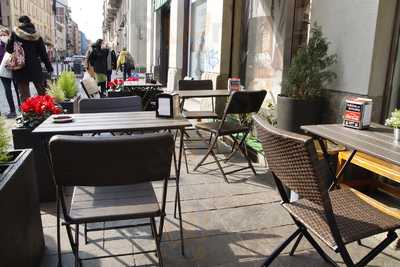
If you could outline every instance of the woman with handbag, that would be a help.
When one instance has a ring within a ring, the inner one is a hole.
[[[19,19],[19,26],[15,27],[7,44],[6,49],[8,53],[13,54],[10,61],[7,66],[10,69],[12,69],[13,76],[16,81],[20,96],[22,102],[31,96],[29,86],[30,82],[33,82],[39,95],[44,95],[46,92],[44,80],[41,65],[41,60],[44,64],[48,73],[53,73],[53,68],[48,57],[44,42],[36,30],[29,17],[25,16],[21,16]]]
[[[10,55],[6,51],[6,45],[8,41],[10,32],[5,28],[0,30],[0,63],[1,61],[0,68],[0,79],[5,91],[6,98],[9,106],[9,113],[5,115],[8,118],[16,118],[16,110],[12,90],[12,72],[5,67],[6,63]],[[16,91],[17,95],[18,103],[19,105],[19,98],[17,88],[14,81],[14,87]]]

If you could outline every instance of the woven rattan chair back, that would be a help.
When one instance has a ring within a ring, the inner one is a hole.
[[[268,164],[269,168],[283,184],[293,191],[299,194],[300,198],[305,198],[323,206],[329,198],[326,186],[324,186],[321,174],[323,169],[327,167],[323,162],[318,162],[317,156],[312,138],[307,136],[293,133],[273,127],[259,119],[255,119],[258,137],[262,144]]]
[[[102,137],[70,136],[54,136],[50,141],[50,152],[56,184],[60,186],[104,186],[125,185],[141,183],[159,180],[163,180],[169,177],[172,155],[174,147],[174,142],[171,134],[166,133],[164,134],[151,134],[132,136]]]
[[[104,98],[96,99],[90,98],[92,99],[81,99],[79,102],[79,109],[80,113],[95,113],[118,112],[131,112],[142,111],[142,102],[140,96],[130,96],[128,97]]]
[[[213,89],[213,85],[212,80],[179,80],[178,83],[178,88],[180,91],[193,90],[211,90]]]

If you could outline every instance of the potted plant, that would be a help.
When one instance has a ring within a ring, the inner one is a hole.
[[[325,92],[326,86],[336,78],[336,74],[328,69],[337,62],[337,55],[328,55],[328,48],[329,44],[322,34],[321,27],[315,23],[311,30],[311,37],[306,47],[300,48],[284,75],[282,83],[282,94],[277,97],[277,127],[291,131],[300,132],[300,125],[311,124],[316,124],[320,122],[320,117],[323,101],[323,93]]]
[[[400,142],[400,110],[396,109],[391,113],[391,117],[389,118],[385,121],[385,125],[394,128],[394,138],[395,142]]]
[[[63,111],[59,106],[55,104],[53,97],[47,95],[43,96],[38,96],[30,97],[21,104],[22,117],[17,119],[18,126],[12,129],[12,134],[14,146],[15,149],[33,149],[35,161],[35,166],[37,177],[37,182],[39,189],[39,197],[41,202],[54,201],[56,196],[55,191],[55,187],[50,169],[49,159],[45,150],[45,146],[37,136],[32,134],[32,130],[47,118],[53,114],[59,114]]]
[[[80,97],[78,94],[78,88],[76,82],[75,74],[70,71],[63,71],[60,75],[56,82],[50,83],[48,91],[48,94],[52,96],[55,100],[63,109],[67,113],[78,113],[78,104]]]
[[[0,243],[5,244],[0,251],[1,263],[2,266],[38,266],[44,250],[44,239],[40,211],[37,186],[32,152],[30,149],[10,151],[10,141],[5,124],[4,118],[0,116],[0,213],[3,214],[0,224],[2,231],[0,238]]]

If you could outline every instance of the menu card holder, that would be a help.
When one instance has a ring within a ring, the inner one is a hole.
[[[180,116],[179,103],[179,95],[176,93],[162,93],[157,96],[156,107],[156,117],[173,118],[177,118]]]

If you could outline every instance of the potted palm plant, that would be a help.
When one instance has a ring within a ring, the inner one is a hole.
[[[300,125],[311,124],[316,124],[320,122],[320,117],[323,101],[323,94],[327,85],[336,78],[336,74],[328,69],[336,63],[337,55],[328,55],[329,42],[322,35],[321,27],[315,23],[311,30],[311,37],[306,47],[300,48],[284,75],[282,85],[282,92],[277,99],[277,127],[291,131],[300,132]]]
[[[78,94],[78,88],[76,82],[75,74],[70,71],[65,71],[60,74],[59,78],[55,82],[51,82],[48,89],[47,94],[52,96],[55,100],[63,109],[67,113],[78,113],[78,104],[80,97]]]
[[[10,138],[8,135],[4,118],[0,116],[0,214],[4,215],[0,221],[0,227],[2,230],[0,237],[0,243],[5,244],[0,251],[1,263],[2,266],[38,266],[44,250],[44,239],[40,213],[37,184],[35,175],[32,151],[30,149],[18,150],[10,150]]]
[[[400,142],[400,110],[396,109],[391,113],[391,117],[389,118],[385,121],[385,125],[386,125],[393,128],[394,130],[394,141],[396,142]]]
[[[25,149],[29,148],[33,150],[35,161],[35,168],[37,176],[37,182],[39,189],[40,202],[54,201],[56,197],[55,191],[55,187],[50,169],[50,165],[44,145],[36,135],[32,134],[32,130],[47,118],[53,114],[58,114],[62,112],[62,109],[54,102],[54,98],[48,95],[43,96],[38,96],[30,97],[21,104],[22,117],[18,119],[18,127],[12,129],[12,133],[14,146],[15,149]]]

